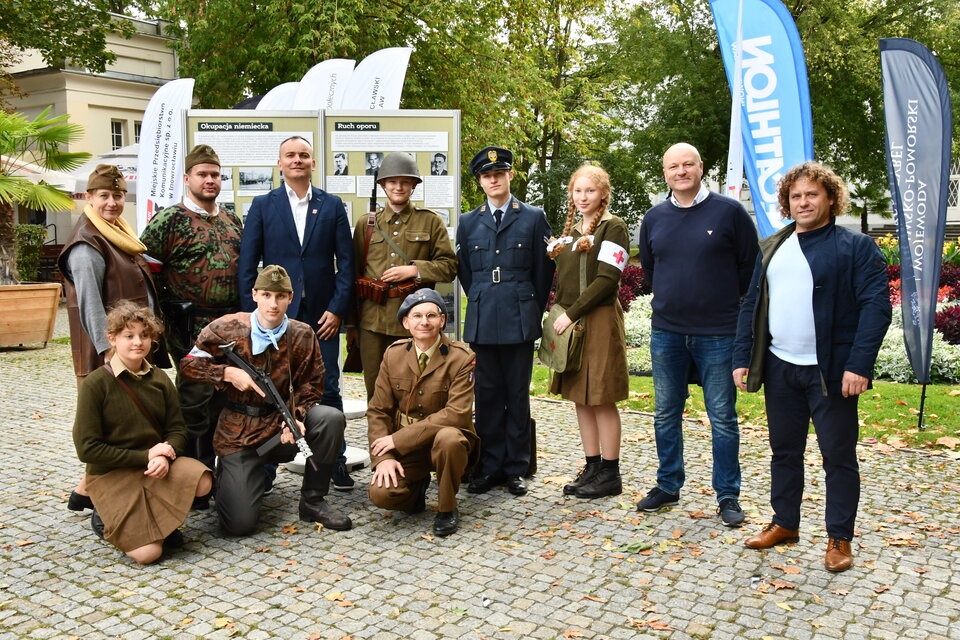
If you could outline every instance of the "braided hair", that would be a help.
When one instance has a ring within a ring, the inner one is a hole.
[[[594,232],[600,220],[606,212],[609,204],[611,193],[610,176],[604,169],[598,165],[587,162],[580,166],[571,176],[568,186],[568,209],[564,228],[561,237],[569,236],[574,223],[574,215],[577,210],[573,200],[573,185],[580,178],[585,177],[591,180],[600,191],[601,195],[600,207],[588,225],[583,231],[583,235],[577,242],[574,248],[582,252],[587,252],[593,247],[589,238]],[[549,257],[555,259],[565,245],[558,243],[547,253]]]

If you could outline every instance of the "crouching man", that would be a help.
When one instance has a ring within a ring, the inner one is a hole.
[[[406,297],[396,317],[413,338],[396,341],[385,352],[367,412],[368,435],[374,473],[369,490],[370,500],[379,507],[413,514],[425,511],[431,469],[436,471],[438,487],[438,507],[433,526],[434,533],[439,536],[448,536],[458,530],[459,518],[456,496],[461,479],[479,451],[479,441],[472,423],[475,356],[466,344],[449,340],[441,331],[446,323],[445,307],[441,295],[430,289],[422,289]]]
[[[233,343],[233,351],[254,368],[264,371],[271,379],[296,420],[314,454],[306,466],[302,483],[299,513],[301,520],[320,523],[327,529],[350,530],[351,519],[333,508],[324,499],[328,492],[331,472],[343,440],[346,421],[342,412],[320,404],[325,370],[318,342],[312,328],[307,324],[287,318],[286,311],[293,297],[292,281],[283,267],[272,265],[264,268],[256,279],[252,294],[257,307],[255,311],[225,315],[202,329],[192,350],[180,363],[184,378],[210,384],[227,391],[227,403],[219,418],[213,443],[218,458],[215,501],[221,526],[230,535],[248,535],[256,530],[264,489],[263,463],[291,461],[298,451],[293,434],[284,423],[280,413],[246,371],[229,363],[222,347]],[[279,433],[279,444],[262,455],[256,449]]]

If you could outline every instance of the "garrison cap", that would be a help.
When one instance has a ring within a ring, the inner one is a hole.
[[[439,293],[432,289],[424,288],[416,291],[405,298],[398,311],[397,320],[401,322],[403,318],[407,316],[409,312],[413,307],[423,303],[435,303],[439,308],[441,313],[446,314],[446,308],[443,299]]]
[[[205,144],[200,144],[191,149],[185,158],[184,163],[184,171],[189,172],[191,168],[199,164],[213,164],[221,167],[220,159],[213,148]]]
[[[119,169],[115,165],[103,164],[99,164],[89,176],[87,187],[87,192],[94,191],[100,189],[106,189],[112,191],[117,191],[128,192],[127,185]]]
[[[262,270],[255,281],[254,289],[264,291],[293,293],[292,282],[287,272],[282,266],[274,265],[269,265]]]
[[[475,155],[470,163],[470,167],[471,173],[475,176],[485,172],[512,169],[513,156],[512,152],[507,149],[493,146],[487,146]]]

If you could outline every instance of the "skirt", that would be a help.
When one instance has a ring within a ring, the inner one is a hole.
[[[128,552],[151,543],[160,542],[183,523],[192,505],[201,475],[210,470],[197,460],[186,457],[179,457],[171,463],[168,474],[162,480],[144,475],[145,468],[128,468],[118,469],[105,474],[88,476],[87,486],[91,499],[104,524],[104,538],[123,552]]]
[[[629,394],[629,377],[626,358],[626,342],[622,308],[618,301],[613,305],[600,306],[589,312],[584,319],[585,329],[582,364],[578,371],[561,373],[554,372],[549,391],[579,404],[591,406],[608,405],[627,398]]]

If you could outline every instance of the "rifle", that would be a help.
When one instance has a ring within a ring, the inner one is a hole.
[[[297,447],[314,469],[318,468],[316,462],[312,459],[313,453],[306,440],[304,432],[301,431],[287,405],[282,398],[269,375],[265,372],[252,366],[234,351],[235,342],[219,346],[221,350],[230,362],[250,375],[255,384],[266,394],[265,401],[276,406],[285,424],[289,428],[295,439]],[[257,447],[257,455],[264,456],[276,447],[280,442],[282,431]]]

